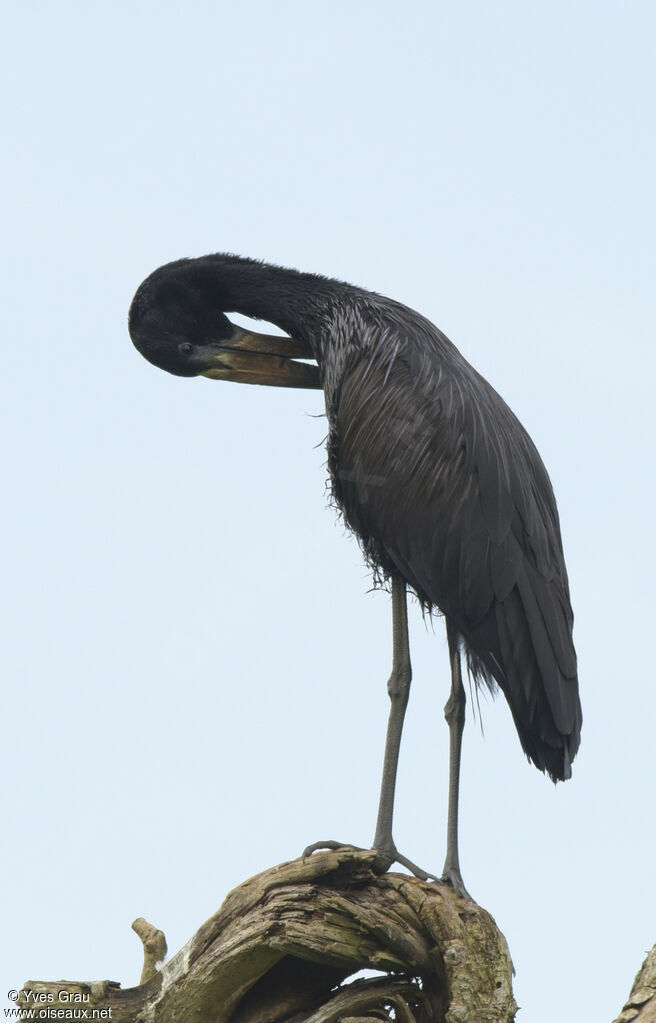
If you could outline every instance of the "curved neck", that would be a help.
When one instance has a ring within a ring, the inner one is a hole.
[[[304,273],[228,254],[215,254],[193,259],[181,260],[163,267],[158,271],[169,284],[173,282],[192,289],[218,311],[225,313],[236,312],[251,317],[270,321],[290,335],[304,337],[317,331],[329,316],[340,293],[351,287],[314,274]]]

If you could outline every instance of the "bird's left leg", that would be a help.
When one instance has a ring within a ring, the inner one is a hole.
[[[399,753],[403,724],[408,701],[412,673],[409,650],[406,587],[404,579],[394,577],[392,581],[393,633],[393,657],[392,670],[387,686],[391,704],[386,741],[377,824],[373,847],[377,853],[376,869],[384,873],[395,861],[401,864],[422,880],[437,879],[434,875],[428,873],[397,852],[392,835],[392,824]],[[320,842],[308,847],[304,852],[303,857],[320,848],[337,848],[341,844],[336,842]]]
[[[402,578],[394,577],[392,581],[393,629],[393,657],[392,670],[387,686],[391,704],[386,740],[378,815],[373,847],[378,851],[381,869],[386,870],[394,862],[401,863],[416,876],[424,880],[434,877],[397,852],[392,834],[393,813],[399,754],[404,719],[408,702],[412,673],[409,648],[406,584]]]

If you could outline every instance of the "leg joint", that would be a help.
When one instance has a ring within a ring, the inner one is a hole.
[[[409,657],[402,660],[394,665],[388,683],[388,693],[391,700],[401,699],[405,698],[407,700],[412,677],[412,669]]]
[[[460,686],[455,691],[452,691],[444,707],[444,715],[446,720],[450,727],[456,723],[463,728],[465,720],[465,715],[466,697],[464,687]]]

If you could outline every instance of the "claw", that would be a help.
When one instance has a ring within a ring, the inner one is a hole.
[[[474,901],[466,889],[459,868],[446,868],[440,880],[443,884],[448,884],[452,887],[465,899],[469,901]]]

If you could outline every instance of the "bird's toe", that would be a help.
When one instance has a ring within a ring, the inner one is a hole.
[[[303,862],[316,851],[323,850],[334,850],[342,848],[349,848],[358,851],[364,851],[361,847],[355,846],[351,844],[333,840],[317,841],[309,845],[303,850],[302,857]]]
[[[403,866],[419,879],[425,881],[437,881],[440,879],[435,875],[426,871],[422,868],[418,866],[412,861],[398,852],[395,853],[395,858],[394,862],[396,862]]]
[[[443,883],[452,886],[465,900],[473,901],[471,896],[465,887],[460,870],[456,867],[445,867],[443,874],[439,880]]]

